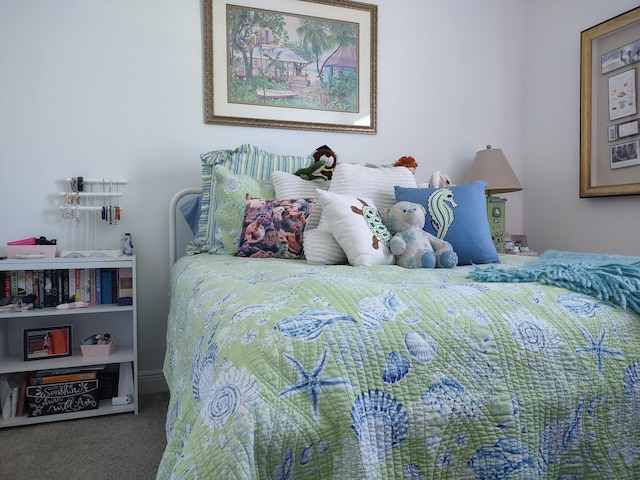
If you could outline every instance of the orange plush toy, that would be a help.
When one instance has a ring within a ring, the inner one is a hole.
[[[402,166],[407,168],[415,174],[416,168],[417,170],[418,165],[417,161],[411,156],[401,156],[393,165],[396,167],[402,167]]]

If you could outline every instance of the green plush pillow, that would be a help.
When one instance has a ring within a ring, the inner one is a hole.
[[[271,173],[275,170],[294,172],[298,169],[312,164],[314,160],[312,156],[277,155],[264,151],[257,147],[248,144],[244,144],[234,150],[215,150],[201,154],[202,168],[202,192],[201,206],[195,238],[187,245],[187,253],[192,254],[208,252],[213,253],[217,252],[223,244],[216,242],[216,232],[220,230],[216,224],[216,212],[221,199],[216,196],[217,179],[214,173],[214,166],[219,165],[228,169],[229,173],[247,175],[259,180],[271,181]]]
[[[214,240],[208,253],[223,254],[233,254],[237,252],[242,231],[247,194],[254,198],[275,199],[275,192],[272,183],[246,175],[232,173],[225,167],[217,164],[214,168],[214,176],[216,180],[214,193],[217,203],[214,218],[215,225]]]

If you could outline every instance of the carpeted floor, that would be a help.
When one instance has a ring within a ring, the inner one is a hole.
[[[130,479],[141,480],[154,479],[166,443],[165,430],[165,419],[169,397],[169,393],[143,394],[139,399],[139,416],[128,413],[10,428],[0,430],[0,480],[60,479],[81,480],[88,479],[95,480]]]

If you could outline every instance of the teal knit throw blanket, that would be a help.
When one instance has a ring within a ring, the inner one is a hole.
[[[579,254],[580,260],[564,262],[557,261],[558,257],[562,257],[561,252],[549,252],[548,256],[543,255],[539,258],[519,268],[503,268],[496,266],[483,267],[475,266],[468,276],[475,281],[492,282],[537,282],[557,286],[592,296],[600,300],[610,302],[640,314],[640,261],[634,257],[626,257],[614,258],[621,261],[614,263],[602,263],[603,256],[596,256],[590,260],[588,254]]]

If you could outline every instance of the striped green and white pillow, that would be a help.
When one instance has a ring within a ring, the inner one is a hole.
[[[271,182],[271,175],[274,170],[284,171],[292,173],[301,168],[311,165],[314,161],[312,156],[279,155],[267,152],[255,146],[248,144],[244,144],[234,150],[214,150],[201,155],[202,167],[202,197],[200,215],[198,223],[198,231],[194,239],[187,245],[187,254],[208,253],[227,253],[220,239],[225,233],[216,225],[220,215],[216,215],[220,203],[225,198],[219,198],[220,193],[216,188],[218,180],[215,175],[214,166],[220,165],[228,169],[229,173],[248,176],[256,179]]]

